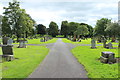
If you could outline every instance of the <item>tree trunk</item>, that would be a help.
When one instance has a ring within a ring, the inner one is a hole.
[[[73,41],[76,41],[76,35],[74,35]]]
[[[110,42],[115,42],[116,38],[115,39],[115,35],[112,36],[112,41]]]
[[[103,47],[106,48],[106,43],[107,41],[105,37],[103,40]]]
[[[118,48],[120,52],[120,39],[119,41]]]
[[[80,39],[80,35],[77,36],[78,40]]]

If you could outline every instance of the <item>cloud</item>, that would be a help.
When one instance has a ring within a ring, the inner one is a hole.
[[[88,23],[88,24],[93,26],[94,27],[96,23],[97,20],[103,18],[103,17],[111,19],[114,21],[116,21],[118,17],[117,14],[118,16],[118,0],[100,0],[102,1],[98,0],[67,0],[66,1],[60,0],[43,0],[45,1],[41,0],[19,0],[21,3],[21,8],[26,9],[26,12],[31,15],[31,16],[38,24],[42,24],[46,26],[47,27],[48,27],[50,22],[53,21],[55,21],[59,26],[60,29],[61,21],[68,20],[68,22],[80,22],[78,23],[83,22]],[[5,5],[9,3],[7,2],[11,0],[9,0],[2,0],[2,4],[0,4],[0,5],[5,6],[7,6]],[[2,14],[1,12],[3,12],[2,8],[0,7],[0,14]]]

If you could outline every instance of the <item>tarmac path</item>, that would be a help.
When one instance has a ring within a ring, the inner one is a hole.
[[[55,43],[52,45],[48,45],[48,48],[50,48],[50,52],[49,53],[43,61],[36,69],[33,73],[30,74],[28,78],[87,78],[87,73],[84,69],[84,68],[77,60],[72,54],[70,51],[69,45],[65,44],[67,43],[62,42],[62,40],[63,39],[59,38],[56,43]]]

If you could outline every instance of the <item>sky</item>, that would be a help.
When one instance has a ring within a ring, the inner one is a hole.
[[[102,18],[108,18],[113,20],[111,21],[118,21],[118,0],[17,0],[20,1],[20,6],[21,8],[26,10],[26,11],[37,23],[38,24],[42,24],[46,26],[47,27],[49,27],[50,22],[53,21],[57,23],[60,29],[61,23],[61,22],[67,20],[69,22],[87,23],[93,27],[95,27],[96,23],[96,21]],[[0,15],[4,15],[2,13],[4,12],[3,7],[7,7],[9,2],[13,0],[0,0]]]

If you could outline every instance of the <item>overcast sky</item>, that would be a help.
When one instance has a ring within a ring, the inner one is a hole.
[[[103,18],[108,18],[113,20],[111,21],[117,21],[118,19],[118,0],[87,0],[17,0],[21,2],[20,5],[20,6],[22,9],[26,9],[26,12],[31,15],[31,16],[37,23],[38,24],[42,24],[48,27],[50,22],[53,21],[55,21],[59,26],[60,28],[61,22],[62,21],[67,20],[69,22],[80,22],[78,23],[84,22],[90,25],[95,26],[97,20]],[[13,0],[0,0],[0,15],[4,15],[2,13],[4,12],[3,8],[4,6],[8,6],[8,2]]]

